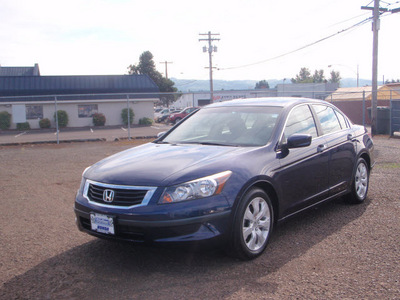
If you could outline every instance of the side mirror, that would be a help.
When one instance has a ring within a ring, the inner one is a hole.
[[[310,145],[312,140],[312,136],[311,135],[301,134],[292,134],[287,140],[287,147],[288,149],[293,148],[297,148],[306,147]]]
[[[166,132],[160,132],[157,134],[157,138],[161,138]]]

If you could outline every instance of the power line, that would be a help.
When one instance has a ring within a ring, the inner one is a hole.
[[[229,70],[243,68],[252,66],[265,63],[294,53],[322,42],[335,36],[341,34],[364,24],[371,21],[373,17],[368,18],[338,32],[330,35],[314,42],[301,47],[296,49],[282,54],[271,58],[253,63],[248,64],[239,66],[223,68],[219,68],[218,70]]]
[[[340,24],[345,23],[354,19],[367,15],[369,13],[364,13],[362,14],[361,14],[357,16],[341,21],[331,25],[328,27],[326,28],[330,28]]]

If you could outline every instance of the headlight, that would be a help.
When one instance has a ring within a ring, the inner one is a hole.
[[[159,202],[160,204],[169,203],[174,203],[189,200],[203,198],[215,195],[220,194],[225,184],[233,172],[229,171],[226,171],[220,173],[198,179],[178,185],[166,188]]]
[[[86,182],[85,173],[90,167],[88,167],[83,171],[82,176],[81,183],[79,188],[78,193],[83,193],[83,192],[85,185]]]

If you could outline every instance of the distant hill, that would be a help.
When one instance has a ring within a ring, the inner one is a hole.
[[[230,81],[220,80],[213,80],[213,86],[215,91],[222,90],[245,90],[254,89],[257,82],[260,82],[256,80],[234,80]],[[180,79],[172,78],[170,79],[175,82],[175,87],[177,87],[178,91],[185,92],[190,92],[209,91],[209,80]],[[340,87],[357,87],[357,80],[354,78],[346,78],[341,80]],[[284,80],[272,79],[267,81],[269,84],[270,88],[275,88],[277,84],[282,84]],[[371,80],[359,79],[359,86],[371,85]],[[291,84],[290,80],[286,80],[284,84]]]

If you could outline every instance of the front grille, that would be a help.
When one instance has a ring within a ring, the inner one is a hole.
[[[125,207],[129,207],[142,204],[145,197],[149,190],[145,189],[139,189],[126,187],[122,188],[119,188],[115,186],[109,186],[101,184],[102,185],[90,182],[87,190],[87,198],[91,201],[99,204],[106,205]],[[105,190],[112,190],[114,193],[113,202],[107,202],[103,200],[103,194]]]

